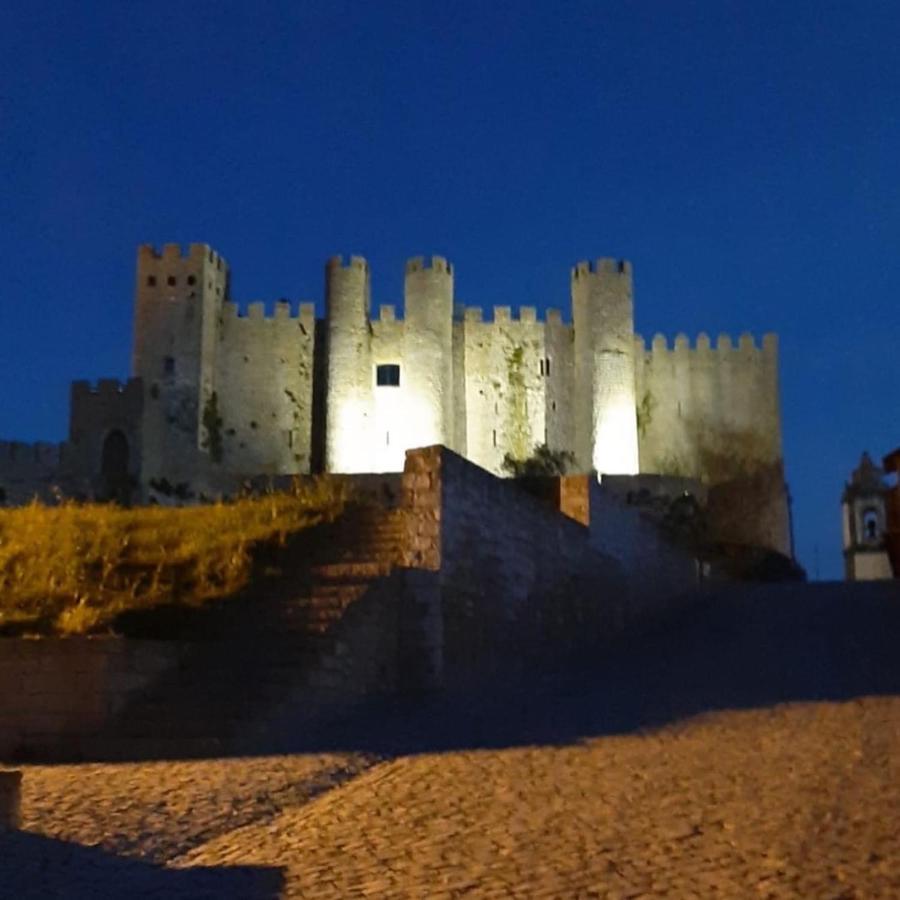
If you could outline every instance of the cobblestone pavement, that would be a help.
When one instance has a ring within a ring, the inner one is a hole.
[[[198,844],[245,825],[270,821],[286,807],[298,805],[356,775],[372,762],[360,754],[305,754],[288,756],[205,760],[23,767],[22,803],[24,828],[51,837],[95,846],[114,854],[123,854],[152,862],[164,862]]]
[[[720,712],[645,735],[606,737],[568,746],[426,754],[388,762],[304,807],[290,809],[263,826],[253,825],[225,834],[179,858],[178,866],[260,865],[285,867],[285,896],[326,898],[383,896],[428,897],[573,897],[884,898],[900,896],[900,698],[870,698],[838,704],[799,704],[758,711]]]
[[[839,590],[802,593],[802,603],[786,603],[791,593],[752,594],[697,612],[677,628],[529,684],[446,698],[422,707],[377,707],[286,755],[210,761],[25,767],[23,810],[27,832],[0,841],[0,892],[12,897],[201,897],[234,898],[471,897],[878,898],[900,897],[900,609],[900,604],[884,605],[876,595],[856,594],[851,605]]]

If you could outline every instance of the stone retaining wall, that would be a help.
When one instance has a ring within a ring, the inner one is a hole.
[[[403,497],[408,521],[404,565],[438,572],[437,592],[421,600],[430,654],[442,684],[484,675],[486,669],[502,670],[612,640],[627,627],[637,628],[679,607],[687,591],[696,586],[696,562],[664,539],[654,525],[587,476],[574,476],[527,487],[496,477],[445,448],[437,446],[407,452]]]
[[[40,749],[42,753],[54,747],[64,750],[67,742],[89,737],[102,728],[134,696],[177,665],[183,651],[182,646],[169,642],[132,640],[109,637],[89,638],[0,638],[0,759],[23,758]]]

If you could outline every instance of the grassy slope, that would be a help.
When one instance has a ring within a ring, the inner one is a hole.
[[[323,481],[297,487],[293,492],[246,498],[231,503],[181,508],[148,507],[131,509],[99,504],[48,506],[38,504],[0,511],[0,630],[53,632],[72,635],[102,630],[121,612],[175,602],[196,605],[234,593],[246,584],[251,570],[251,550],[255,544],[283,540],[288,535],[336,517],[342,510],[346,499],[339,486]]]

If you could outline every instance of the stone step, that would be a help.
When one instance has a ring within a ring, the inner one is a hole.
[[[377,561],[348,562],[327,563],[313,566],[311,570],[312,577],[318,581],[341,581],[377,579],[389,575],[393,568],[392,563]]]

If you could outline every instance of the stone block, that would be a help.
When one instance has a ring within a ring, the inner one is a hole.
[[[21,820],[21,784],[22,774],[18,771],[0,771],[0,831],[6,831],[19,828]]]

